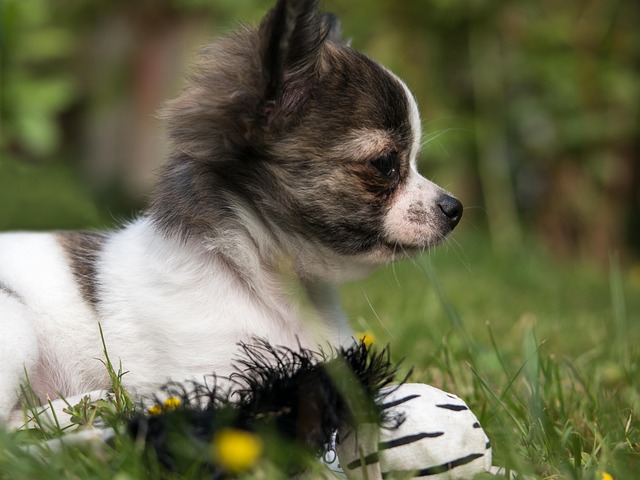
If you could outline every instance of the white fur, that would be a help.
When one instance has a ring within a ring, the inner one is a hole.
[[[410,249],[415,246],[434,245],[443,239],[438,233],[440,230],[433,222],[439,215],[437,203],[437,199],[447,192],[421,175],[417,169],[417,158],[420,151],[422,133],[420,116],[416,101],[406,84],[393,73],[389,72],[398,82],[402,87],[405,93],[409,107],[409,119],[413,138],[410,155],[410,170],[407,181],[400,188],[385,218],[384,228],[388,241],[397,244],[399,249]]]
[[[269,266],[255,254],[253,240],[238,237],[225,253],[242,260],[247,269],[241,277],[208,247],[162,236],[148,219],[142,218],[108,237],[97,263],[101,295],[96,312],[82,297],[64,252],[52,234],[21,233],[0,235],[0,283],[10,287],[19,297],[0,290],[0,386],[0,414],[6,417],[16,402],[19,384],[24,381],[23,368],[27,371],[32,386],[41,399],[72,395],[109,387],[98,324],[102,327],[110,358],[117,368],[120,360],[126,373],[123,378],[125,386],[139,395],[151,395],[167,380],[202,380],[205,375],[228,376],[239,341],[249,342],[257,335],[276,345],[316,347],[327,341],[335,344],[348,342],[350,333],[333,291],[325,285],[310,280],[296,286],[287,262]]]
[[[0,384],[0,414],[8,414],[7,410],[15,404],[17,391],[21,382],[25,382],[24,369],[28,373],[32,388],[43,399],[93,390],[104,384],[105,373],[98,360],[91,359],[101,357],[101,346],[96,330],[96,315],[82,299],[72,275],[62,249],[51,234],[35,233],[11,233],[0,235],[0,283],[9,286],[19,297],[12,296],[6,292],[0,292]]]
[[[230,362],[239,341],[250,341],[256,335],[276,344],[295,346],[299,342],[303,345],[315,347],[320,340],[332,336],[320,322],[303,325],[301,307],[294,294],[285,290],[277,277],[287,273],[261,265],[258,257],[253,258],[254,263],[242,263],[253,266],[250,277],[241,278],[216,255],[198,246],[159,236],[148,221],[140,220],[112,238],[107,244],[99,265],[100,269],[99,281],[103,285],[104,299],[100,306],[103,319],[103,329],[107,345],[116,358],[121,358],[130,374],[127,383],[135,386],[137,390],[148,392],[167,379],[181,380],[213,373],[223,376],[230,374]],[[252,252],[238,237],[235,257],[249,256]]]
[[[420,115],[418,107],[414,97],[407,85],[398,77],[391,72],[391,75],[395,77],[402,87],[407,98],[410,111],[409,116],[410,123],[413,135],[413,141],[410,156],[412,166],[415,168],[417,161],[417,157],[420,151],[421,145],[422,131]]]

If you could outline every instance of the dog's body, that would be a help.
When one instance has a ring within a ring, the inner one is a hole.
[[[241,238],[234,238],[237,248],[235,259],[248,255],[246,269],[238,270],[218,255],[190,240],[186,241],[163,236],[146,217],[118,232],[107,235],[72,233],[42,234],[26,233],[0,235],[0,259],[3,287],[0,295],[1,327],[6,344],[2,343],[2,386],[23,378],[23,367],[27,365],[31,386],[42,399],[71,395],[108,386],[106,370],[98,359],[104,358],[98,326],[100,322],[111,359],[122,359],[125,370],[124,383],[139,393],[151,394],[166,380],[201,379],[206,374],[228,375],[236,344],[257,335],[275,344],[315,346],[325,339],[335,343],[345,342],[351,334],[335,303],[327,303],[325,313],[297,303],[300,293],[293,291],[293,275],[289,279],[284,265],[262,265],[254,251],[242,252],[247,247]],[[309,282],[306,286],[309,299],[326,296],[323,285]],[[7,397],[3,387],[2,401]]]
[[[18,405],[18,392],[27,372],[33,390],[43,399],[108,388],[99,324],[112,361],[122,360],[125,386],[139,394],[150,394],[167,380],[201,379],[208,374],[228,375],[238,342],[261,336],[276,345],[315,347],[323,343],[346,343],[351,335],[333,285],[368,274],[376,266],[419,252],[441,241],[457,224],[463,211],[459,202],[416,172],[421,130],[417,106],[407,87],[392,73],[340,42],[340,30],[334,17],[318,13],[315,0],[280,0],[257,29],[244,29],[202,51],[202,64],[181,96],[169,104],[164,113],[174,149],[146,213],[120,231],[109,233],[12,233],[0,235],[0,415],[5,416]]]

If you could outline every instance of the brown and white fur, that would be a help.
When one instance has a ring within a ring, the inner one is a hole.
[[[151,394],[167,380],[201,379],[205,374],[229,375],[238,342],[261,336],[276,345],[316,347],[320,343],[344,344],[352,335],[338,302],[335,285],[367,275],[377,266],[418,253],[444,239],[458,223],[463,209],[457,200],[416,171],[421,139],[420,117],[413,97],[401,79],[364,55],[342,43],[336,17],[318,12],[317,0],[280,0],[256,29],[246,27],[201,50],[199,65],[182,94],[162,111],[173,147],[147,211],[122,229],[107,233],[7,233],[0,235],[0,416],[6,418],[19,407],[19,388],[27,372],[31,386],[42,400],[108,388],[99,323],[112,361],[122,360],[125,387],[140,395]]]

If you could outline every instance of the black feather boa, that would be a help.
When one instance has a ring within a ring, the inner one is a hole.
[[[200,470],[216,479],[232,476],[209,455],[212,440],[221,429],[230,428],[253,432],[272,443],[283,445],[278,454],[269,456],[283,470],[293,474],[303,469],[311,455],[320,456],[331,442],[332,435],[338,430],[347,430],[363,423],[377,423],[388,428],[396,428],[404,419],[391,416],[385,410],[381,390],[391,384],[397,375],[398,365],[391,362],[388,348],[376,350],[360,341],[348,348],[332,349],[327,353],[273,346],[262,340],[249,344],[240,344],[242,355],[236,363],[236,371],[231,377],[232,386],[221,391],[213,376],[211,384],[167,384],[162,391],[167,397],[177,399],[175,408],[160,409],[152,417],[143,411],[130,421],[128,430],[135,439],[143,440],[149,451],[164,467],[176,472]]]

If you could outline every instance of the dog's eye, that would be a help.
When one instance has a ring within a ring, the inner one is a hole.
[[[380,157],[375,160],[371,161],[371,165],[383,176],[389,179],[395,177],[398,173],[398,165],[397,152],[394,150],[392,150]]]

